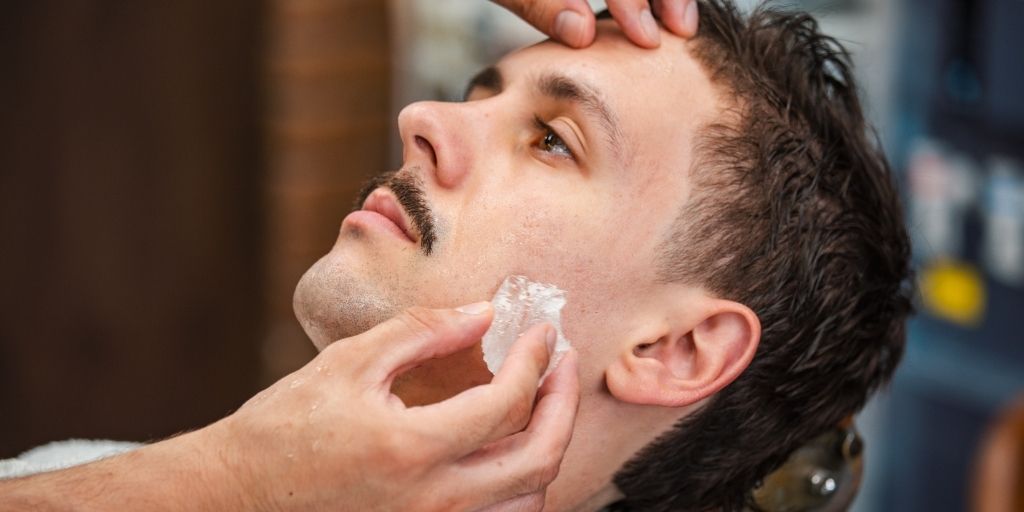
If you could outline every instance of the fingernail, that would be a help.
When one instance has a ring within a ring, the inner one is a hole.
[[[455,310],[461,313],[472,315],[477,315],[482,314],[488,311],[490,307],[490,302],[485,301],[475,303],[458,307]]]
[[[697,1],[693,0],[689,4],[686,9],[683,20],[683,25],[686,31],[691,35],[696,35],[698,24],[698,18],[699,18]]]
[[[553,327],[549,326],[546,329],[546,341],[549,354],[553,353],[554,349],[557,339],[557,332]]]
[[[572,10],[567,9],[559,13],[555,20],[554,30],[556,37],[565,43],[575,47],[581,46],[581,41],[584,23],[583,17],[578,13]]]
[[[640,22],[643,30],[650,40],[656,44],[660,44],[660,35],[657,23],[649,9],[644,9],[640,15]]]

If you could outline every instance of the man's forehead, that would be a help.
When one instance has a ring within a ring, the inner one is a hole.
[[[655,49],[642,48],[631,42],[612,19],[598,20],[593,44],[583,49],[574,49],[550,39],[542,41],[506,55],[499,62],[511,65],[515,62],[523,61],[530,65],[538,65],[538,60],[545,59],[564,67],[578,68],[582,71],[615,73],[624,69],[630,69],[652,71],[658,75],[649,78],[665,77],[674,71],[696,71],[694,58],[689,54],[687,41],[666,31],[662,30],[662,45]],[[648,78],[637,76],[632,78]]]
[[[551,40],[547,40],[506,55],[495,64],[509,82],[527,79],[539,73],[557,72],[589,84],[616,110],[629,109],[645,110],[649,107],[662,111],[666,108],[684,106],[677,103],[696,101],[706,104],[714,98],[714,90],[706,73],[689,51],[689,42],[662,30],[662,45],[655,49],[640,48],[628,40],[613,20],[599,20],[594,44],[584,49],[573,49]],[[653,104],[651,95],[655,95],[659,102]]]
[[[500,59],[495,65],[510,81],[540,74],[557,72],[599,86],[605,86],[608,78],[613,78],[617,71],[628,67],[628,62],[605,45],[596,45],[583,49],[572,49],[550,39],[511,53]]]

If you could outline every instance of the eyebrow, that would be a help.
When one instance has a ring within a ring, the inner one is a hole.
[[[556,100],[568,101],[579,105],[585,113],[598,121],[607,138],[607,142],[616,154],[620,153],[624,147],[622,143],[622,136],[617,117],[595,88],[587,84],[560,73],[545,73],[535,80],[535,84],[538,91],[543,95]],[[469,82],[464,94],[464,100],[468,98],[471,92],[477,87],[500,93],[504,87],[504,79],[499,69],[493,65],[476,74]]]

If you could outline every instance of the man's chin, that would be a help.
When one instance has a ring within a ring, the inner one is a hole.
[[[334,260],[329,253],[307,270],[298,283],[293,298],[293,309],[304,331],[318,349],[322,350],[333,342],[362,333],[394,315],[398,308],[382,292],[379,287],[370,286],[367,282],[356,277],[355,273]]]

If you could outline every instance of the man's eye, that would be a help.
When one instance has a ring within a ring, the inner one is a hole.
[[[562,157],[575,158],[570,148],[552,128],[538,118],[535,120],[539,130],[544,135],[538,143],[540,150]]]
[[[541,143],[541,148],[546,151],[558,154],[562,156],[571,157],[572,155],[571,151],[561,138],[552,131],[549,130],[542,140]]]

